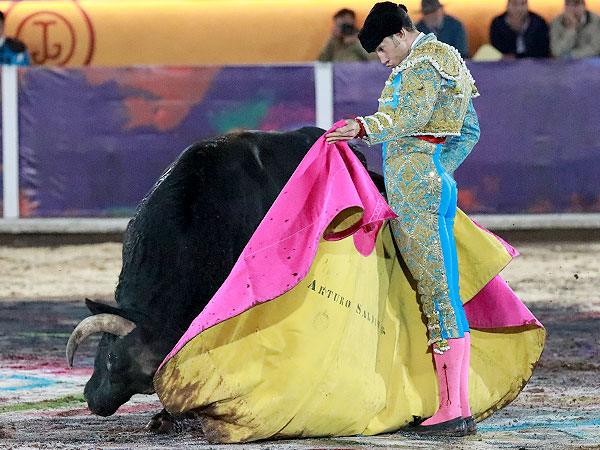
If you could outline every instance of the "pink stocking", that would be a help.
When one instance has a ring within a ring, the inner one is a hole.
[[[460,401],[462,417],[465,418],[472,415],[469,404],[468,383],[469,377],[470,355],[470,333],[465,331],[464,336],[465,341],[462,360],[460,380]]]
[[[460,396],[461,376],[460,378],[463,359],[463,350],[465,346],[465,338],[448,339],[448,343],[450,349],[441,354],[433,352],[440,394],[439,410],[433,416],[422,423],[423,426],[432,425],[454,419],[461,416]]]

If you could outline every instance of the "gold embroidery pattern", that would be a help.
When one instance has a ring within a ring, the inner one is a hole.
[[[367,122],[368,128],[371,132],[368,137],[371,144],[389,141],[403,137],[423,133],[419,132],[431,119],[436,103],[442,80],[431,64],[423,62],[402,73],[395,82],[385,87],[381,98],[393,98],[394,102],[383,102],[377,111],[387,115],[393,120],[391,125],[382,126],[376,115],[366,116],[362,120]]]
[[[416,281],[429,331],[429,344],[442,341],[440,316],[449,338],[460,337],[456,318],[451,302],[439,233],[438,214],[442,186],[440,177],[430,154],[435,151],[435,145],[422,141],[416,143],[395,141],[388,144],[384,170],[389,204],[399,217],[391,221],[392,228],[397,244],[404,259]],[[413,147],[410,153],[404,152],[407,145]],[[422,152],[416,151],[415,147],[421,145]]]
[[[381,94],[378,112],[383,113],[392,118],[393,123],[383,125],[376,115],[361,117],[360,119],[369,131],[366,138],[371,145],[408,136],[424,135],[441,136],[459,136],[471,97],[478,95],[471,75],[460,55],[449,46],[436,40],[434,36],[427,36],[390,75]]]
[[[454,147],[463,149],[455,155],[445,155],[445,161],[452,168],[462,161],[476,140],[474,123],[472,137],[463,139],[461,132],[466,113],[471,104],[471,97],[478,95],[472,77],[462,59],[454,49],[437,41],[434,35],[428,35],[411,52],[401,65],[394,69],[385,84],[379,103],[378,114],[359,118],[367,130],[367,141],[371,144],[384,142],[384,172],[389,203],[399,217],[390,222],[400,251],[416,281],[429,331],[429,344],[438,342],[435,351],[442,352],[449,348],[446,339],[460,337],[456,316],[452,306],[439,233],[438,212],[441,199],[442,181],[433,159],[437,145],[412,137],[418,135],[457,136]]]
[[[436,40],[429,40],[417,46],[403,64],[409,67],[417,61],[429,62],[439,73],[442,78],[451,82],[442,87],[439,93],[436,107],[433,112],[430,120],[422,130],[422,134],[435,134],[446,133],[450,135],[454,133],[460,133],[464,116],[467,110],[471,97],[478,94],[472,77],[462,58],[451,47]]]

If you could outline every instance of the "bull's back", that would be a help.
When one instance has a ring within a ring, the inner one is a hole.
[[[116,300],[120,307],[136,310],[160,321],[161,332],[176,340],[210,299],[226,278],[242,250],[283,187],[304,156],[323,131],[317,128],[306,128],[290,132],[245,132],[226,135],[193,145],[184,151],[140,205],[125,234],[123,253],[123,266],[116,292]]]

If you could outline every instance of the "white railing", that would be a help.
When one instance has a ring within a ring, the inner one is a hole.
[[[19,217],[19,142],[18,119],[18,81],[17,77],[18,73],[17,66],[12,66],[6,65],[2,67],[2,154],[3,176],[3,208],[4,218],[11,219],[15,219]]]

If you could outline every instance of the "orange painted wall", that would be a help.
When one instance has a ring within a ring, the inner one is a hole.
[[[311,62],[315,60],[321,48],[327,40],[332,26],[331,17],[339,8],[348,7],[356,10],[360,24],[375,2],[360,0],[288,0],[284,1],[266,0],[187,0],[154,1],[142,0],[83,0],[79,1],[30,1],[14,2],[0,1],[0,10],[7,12],[6,35],[19,37],[26,43],[34,60],[39,64],[56,64],[79,65],[87,64],[117,66],[143,64],[250,64]],[[460,18],[466,24],[472,53],[488,39],[488,28],[493,17],[505,10],[506,0],[448,0],[443,2],[448,13]],[[562,10],[563,0],[530,0],[530,9],[539,13],[549,20]],[[416,21],[419,17],[420,0],[406,0],[406,4]],[[600,0],[588,0],[588,8],[600,13]]]

